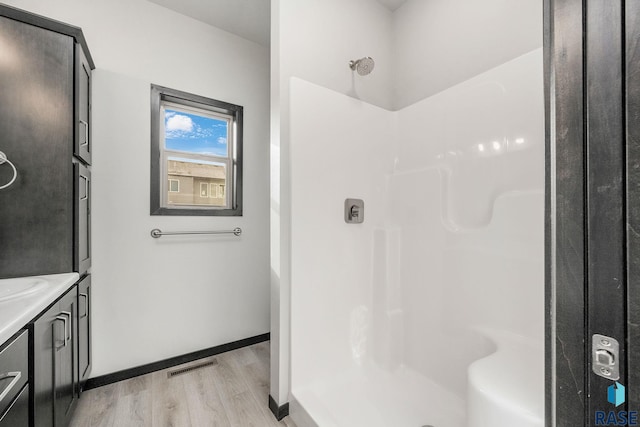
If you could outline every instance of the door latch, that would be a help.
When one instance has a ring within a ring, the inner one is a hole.
[[[621,362],[619,358],[619,344],[617,340],[613,338],[598,334],[594,334],[592,338],[592,366],[593,372],[597,375],[614,381],[620,379],[619,367]]]

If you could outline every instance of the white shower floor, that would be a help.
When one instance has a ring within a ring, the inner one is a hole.
[[[465,427],[466,402],[462,398],[417,372],[405,367],[389,372],[373,366],[355,368],[339,376],[316,382],[310,386],[293,390],[294,399],[311,417],[318,427],[420,427],[424,426],[445,427]],[[296,416],[296,408],[292,405],[292,417],[299,427],[311,427],[303,415]]]

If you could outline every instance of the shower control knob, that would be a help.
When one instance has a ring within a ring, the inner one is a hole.
[[[364,201],[360,199],[345,199],[344,208],[344,219],[346,223],[362,223],[364,220]]]

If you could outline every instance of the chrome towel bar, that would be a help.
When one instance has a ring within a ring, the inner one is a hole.
[[[155,238],[159,238],[164,235],[199,235],[222,234],[234,234],[235,236],[239,236],[243,233],[241,227],[237,227],[232,230],[205,231],[188,231],[168,232],[164,232],[159,229],[153,229],[150,233],[151,237]]]

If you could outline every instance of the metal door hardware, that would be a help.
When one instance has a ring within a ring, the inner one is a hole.
[[[619,359],[619,344],[617,340],[613,338],[598,334],[594,334],[592,338],[592,369],[595,374],[614,381],[620,379],[619,367],[621,363]]]

